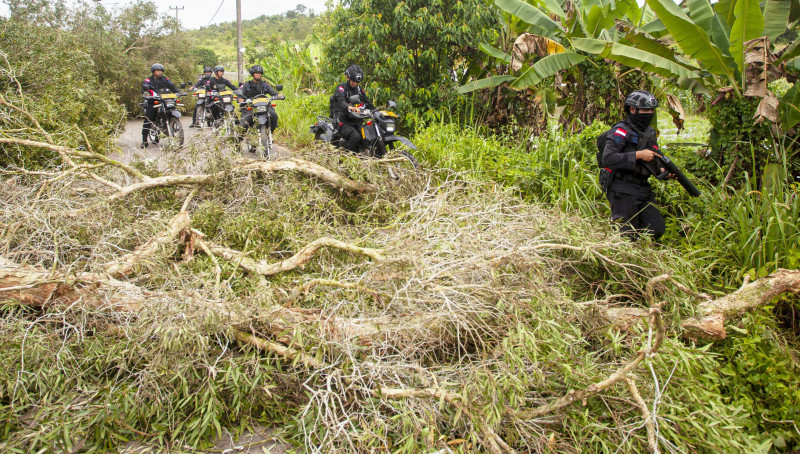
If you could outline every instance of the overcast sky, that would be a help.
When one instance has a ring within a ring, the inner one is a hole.
[[[209,24],[236,21],[236,0],[156,0],[159,10],[164,13],[175,14],[169,7],[184,7],[183,11],[178,9],[178,17],[183,27],[189,29],[196,29]],[[325,11],[325,0],[287,0],[283,1],[267,0],[242,0],[242,19],[251,19],[264,15],[273,15],[296,9],[298,4],[302,4],[318,13]],[[129,0],[102,0],[101,3],[107,8],[111,9],[133,2]],[[0,15],[8,16],[9,12],[7,4],[0,3]],[[219,11],[214,15],[219,7]]]

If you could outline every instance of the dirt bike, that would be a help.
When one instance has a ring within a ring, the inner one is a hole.
[[[196,102],[198,106],[196,118],[196,126],[201,129],[205,127],[210,123],[208,119],[211,116],[206,107],[206,92],[205,87],[195,87],[194,90],[193,96],[197,98]]]
[[[256,126],[258,137],[258,141],[255,147],[248,141],[251,152],[254,148],[259,157],[269,159],[273,143],[270,112],[277,106],[272,101],[284,100],[286,96],[282,95],[272,97],[262,94],[250,99],[242,99],[239,105],[243,116],[245,115],[244,110],[252,113],[254,126]],[[275,87],[278,91],[282,90],[283,86],[279,84]]]
[[[233,101],[235,92],[228,89],[218,90],[214,90],[207,94],[206,110],[208,110],[208,114],[205,115],[206,119],[213,116],[211,115],[215,106],[221,113],[218,119],[212,119],[212,130],[224,138],[234,138],[235,134],[236,118],[235,118]]]
[[[150,129],[148,138],[151,143],[160,143],[163,148],[180,148],[184,143],[184,133],[180,119],[182,115],[179,109],[182,105],[180,97],[187,96],[187,93],[173,93],[167,89],[162,89],[150,96],[145,96],[145,101],[140,104],[146,110],[148,102],[152,102],[152,106],[156,108],[156,115]],[[186,84],[181,82],[180,89],[185,88]],[[164,142],[160,142],[163,137]]]
[[[392,111],[398,106],[393,101],[389,101],[386,111],[378,108],[371,110],[361,107],[355,112],[347,112],[351,117],[362,120],[361,132],[362,140],[359,146],[359,153],[380,159],[386,155],[387,151],[396,150],[398,154],[408,160],[415,169],[420,165],[413,154],[407,150],[398,148],[404,145],[413,150],[418,149],[409,139],[395,134],[397,126],[398,115]],[[317,116],[318,121],[310,127],[310,132],[315,135],[315,140],[326,142],[339,146],[342,139],[339,133],[339,127],[341,123],[329,117]],[[353,95],[348,100],[349,105],[358,105],[360,101],[358,95]]]

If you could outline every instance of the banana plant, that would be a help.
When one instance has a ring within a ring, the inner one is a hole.
[[[505,23],[501,36],[517,36],[512,45],[509,39],[502,44],[508,51],[493,47],[485,43],[479,48],[498,64],[498,69],[506,74],[491,75],[487,72],[481,75],[486,77],[463,84],[459,89],[460,94],[483,88],[489,88],[508,82],[512,89],[522,90],[529,88],[563,71],[571,69],[587,58],[572,44],[575,39],[598,39],[607,42],[614,42],[620,36],[614,25],[619,20],[626,19],[636,24],[652,18],[652,13],[640,8],[635,0],[534,0],[530,3],[522,0],[495,0],[494,4],[503,12]],[[534,61],[526,66],[521,63],[531,57]]]
[[[687,0],[685,10],[671,0],[646,0],[647,6],[653,10],[658,18],[657,24],[640,27],[628,24],[628,34],[639,38],[635,49],[603,39],[584,39],[571,41],[577,49],[669,78],[681,87],[691,89],[696,93],[722,89],[727,96],[762,98],[756,116],[775,122],[781,116],[783,129],[789,129],[800,121],[798,90],[794,87],[779,101],[766,89],[769,82],[796,70],[800,51],[797,41],[776,54],[772,42],[789,27],[796,28],[800,10],[797,0],[724,0],[712,4],[707,0]],[[652,35],[668,33],[670,39],[681,51],[676,53],[669,42],[658,40]]]

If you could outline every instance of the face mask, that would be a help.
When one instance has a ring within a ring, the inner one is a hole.
[[[638,114],[629,114],[628,119],[629,123],[630,123],[640,131],[644,131],[650,124],[655,114],[656,113],[642,113]]]

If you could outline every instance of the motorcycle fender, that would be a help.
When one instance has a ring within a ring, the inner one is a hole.
[[[378,137],[374,125],[367,125],[362,128],[362,137],[367,140],[370,141],[374,140]]]
[[[265,125],[267,122],[267,114],[262,114],[264,113],[257,115],[257,120],[259,125]]]
[[[384,142],[388,143],[393,142],[400,142],[405,145],[411,148],[412,149],[416,150],[417,148],[410,140],[404,137],[400,136],[390,135],[392,136],[385,136],[384,138]]]
[[[225,104],[224,110],[228,112],[233,112],[234,110],[234,109],[233,105],[229,104],[227,104],[226,106]]]
[[[172,110],[171,113],[175,118],[181,118],[182,115],[180,111],[176,110]]]

